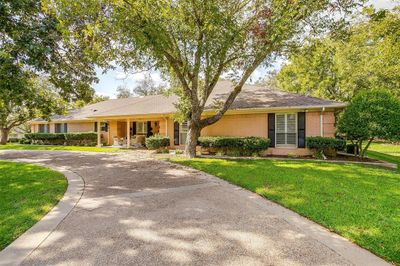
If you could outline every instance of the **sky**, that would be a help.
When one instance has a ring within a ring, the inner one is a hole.
[[[162,79],[159,73],[155,72],[136,72],[133,74],[125,74],[121,69],[110,70],[106,73],[101,73],[104,72],[100,69],[96,70],[99,81],[97,84],[93,84],[93,87],[98,95],[107,96],[111,98],[116,98],[116,91],[117,87],[125,85],[129,88],[133,88],[137,83],[138,81],[142,80],[146,74],[150,74],[156,83],[161,83]],[[251,81],[255,81],[261,78],[266,76],[268,71],[273,70],[278,70],[282,64],[282,60],[278,60],[270,69],[265,69],[264,67],[260,67],[256,69],[250,78]],[[383,8],[387,9],[391,8],[396,5],[400,4],[400,0],[369,0],[369,3],[375,6],[375,8],[379,9]]]

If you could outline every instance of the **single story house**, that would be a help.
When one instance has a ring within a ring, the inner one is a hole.
[[[268,153],[275,155],[286,155],[292,153],[300,155],[307,155],[311,152],[305,147],[305,137],[314,136],[335,137],[335,112],[344,108],[347,104],[270,89],[263,86],[251,85],[246,84],[230,108],[219,122],[202,129],[201,136],[257,136],[270,138],[272,143]],[[79,109],[71,110],[65,115],[54,115],[49,123],[40,119],[31,121],[32,132],[48,132],[52,133],[73,132],[84,132],[95,131],[98,135],[98,144],[113,145],[117,144],[129,146],[134,144],[136,138],[157,134],[169,136],[171,148],[182,147],[186,142],[187,124],[174,122],[173,117],[176,110],[174,103],[178,102],[176,96],[153,95],[149,96],[118,99],[113,99],[89,105]],[[216,104],[224,100],[232,89],[232,83],[228,81],[220,81],[216,86],[207,103],[203,116],[206,117],[214,113]]]

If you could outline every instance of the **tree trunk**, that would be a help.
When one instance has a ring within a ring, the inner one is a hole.
[[[200,136],[201,128],[195,125],[194,123],[190,122],[189,122],[186,142],[185,151],[185,156],[189,158],[193,158],[196,157],[196,148],[199,136]]]
[[[361,150],[360,149],[360,154],[361,160],[363,160],[366,152],[368,149],[373,140],[373,138],[369,139],[369,140],[366,146]]]
[[[7,128],[2,128],[1,130],[1,134],[0,145],[3,145],[7,144],[9,132],[9,129]]]

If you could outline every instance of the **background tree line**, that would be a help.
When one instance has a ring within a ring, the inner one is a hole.
[[[375,89],[386,89],[396,96],[400,96],[400,8],[398,7],[390,11],[382,10],[377,12],[371,8],[366,8],[363,13],[348,26],[341,31],[331,32],[327,37],[310,39],[301,47],[293,51],[288,57],[288,61],[276,75],[272,77],[279,88],[292,92],[335,100],[348,102],[360,91]]]

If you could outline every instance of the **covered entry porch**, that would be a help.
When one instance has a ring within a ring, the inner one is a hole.
[[[117,147],[132,148],[142,147],[144,144],[145,138],[155,135],[161,135],[168,136],[173,135],[173,122],[169,117],[129,117],[127,118],[116,118],[100,119],[96,121],[97,142],[97,146],[108,145]]]

